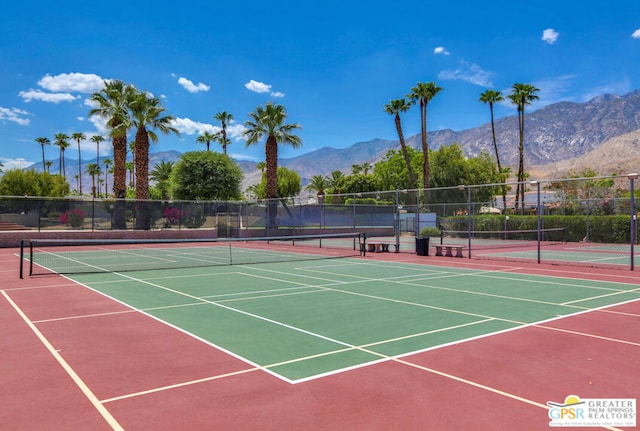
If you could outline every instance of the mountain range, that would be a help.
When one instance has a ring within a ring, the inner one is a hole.
[[[623,96],[611,95],[599,96],[585,103],[559,102],[529,113],[525,111],[525,169],[533,165],[540,167],[557,162],[571,160],[587,154],[614,138],[638,130],[640,126],[640,89]],[[327,174],[336,169],[350,171],[351,165],[365,161],[374,162],[383,157],[389,149],[399,148],[398,142],[376,139],[366,142],[361,142],[344,149],[325,148],[283,161],[282,165],[296,170],[302,177],[317,174]],[[461,131],[446,129],[428,132],[429,147],[435,149],[458,142],[466,156],[475,156],[484,151],[494,154],[490,122],[478,127]],[[512,116],[498,119],[495,123],[499,154],[503,165],[517,167],[518,159],[518,141],[519,137],[517,117]],[[420,148],[420,134],[407,137],[407,145],[416,148]],[[615,153],[624,160],[634,155],[630,148],[628,152]],[[593,170],[600,171],[598,160],[594,160]]]
[[[588,167],[602,175],[614,173],[622,175],[640,169],[640,89],[622,96],[608,94],[596,97],[584,103],[568,102],[558,102],[532,112],[525,112],[525,169],[534,177],[540,179],[561,177],[570,171],[579,171]],[[299,156],[280,160],[279,164],[299,173],[305,185],[313,175],[326,175],[337,169],[349,174],[352,165],[367,162],[373,164],[384,157],[389,150],[399,148],[398,141],[378,139],[371,139],[342,149],[324,147]],[[434,149],[455,143],[460,145],[465,155],[475,156],[484,151],[494,154],[490,122],[478,127],[460,131],[445,129],[428,132],[429,147]],[[515,172],[518,161],[518,127],[516,115],[495,120],[495,126],[499,153],[503,165],[512,167]],[[259,182],[260,175],[255,162],[237,161],[245,175],[243,187]],[[177,161],[181,153],[176,151],[150,153],[150,168],[161,161]],[[77,173],[77,160],[66,158],[67,178],[73,178]],[[406,138],[408,147],[420,148],[420,133]],[[83,184],[90,186],[91,178],[83,174]],[[58,160],[54,160],[51,172],[58,172]],[[42,163],[38,163],[30,167],[42,171]],[[96,159],[83,161],[82,170],[88,164]],[[392,117],[389,117],[390,127],[393,127]]]

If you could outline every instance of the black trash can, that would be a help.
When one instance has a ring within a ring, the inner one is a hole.
[[[420,256],[428,256],[429,254],[429,238],[427,237],[425,238],[417,238],[415,239],[416,243],[416,254]]]

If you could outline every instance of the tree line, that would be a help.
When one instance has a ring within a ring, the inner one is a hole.
[[[149,144],[158,140],[156,130],[164,134],[179,133],[172,125],[174,117],[167,114],[159,99],[120,80],[105,81],[102,90],[88,97],[95,107],[90,110],[89,115],[97,115],[105,119],[113,149],[113,160],[105,158],[105,174],[113,173],[112,196],[118,199],[127,198],[127,169],[133,175],[129,184],[135,190],[134,197],[141,201],[149,199]],[[392,188],[403,184],[403,188],[418,188],[418,181],[424,190],[441,183],[442,174],[432,175],[427,134],[427,108],[432,99],[443,89],[433,82],[418,82],[405,97],[392,100],[384,106],[384,111],[393,116],[400,146],[400,154],[390,153],[387,160],[372,166],[366,161],[349,175],[334,173],[328,178],[314,177],[306,188],[323,194],[325,189],[365,192],[373,187]],[[283,105],[269,102],[250,113],[243,132],[247,146],[265,141],[265,156],[262,186],[257,184],[253,190],[260,197],[271,199],[280,197],[296,189],[295,185],[284,189],[278,187],[278,176],[286,176],[292,185],[297,179],[283,168],[278,169],[278,146],[285,144],[299,149],[303,140],[296,134],[301,125],[286,123],[287,113]],[[524,123],[525,106],[536,100],[539,89],[532,85],[516,83],[507,97],[517,107],[519,130],[519,163],[517,179],[520,184],[524,181]],[[416,104],[420,107],[421,133],[421,152],[407,147],[403,133],[400,115]],[[498,182],[504,182],[511,169],[502,167],[498,150],[494,121],[494,104],[506,100],[500,91],[487,90],[480,95],[480,101],[489,105]],[[205,145],[208,153],[212,141],[221,144],[225,158],[230,140],[227,135],[227,127],[234,118],[230,113],[223,111],[213,116],[221,123],[220,132],[214,133],[204,131],[195,141]],[[70,146],[69,139],[77,142],[79,173],[81,165],[80,143],[87,138],[83,133],[74,133],[70,136],[60,132],[54,136],[54,144],[60,151],[60,175],[65,179],[64,153]],[[152,178],[161,190],[163,197],[168,197],[173,189],[169,188],[171,164],[159,164],[151,172]],[[85,172],[92,177],[92,195],[96,197],[96,177],[99,188],[101,171],[98,147],[105,139],[99,135],[90,137],[97,147],[97,162],[87,165]],[[42,148],[43,165],[48,173],[51,162],[45,161],[44,148],[51,143],[48,138],[40,137],[35,140]],[[135,139],[131,144],[133,162],[127,162],[127,137],[130,130],[135,130]],[[518,184],[516,208],[524,203],[524,187]],[[402,159],[402,170],[394,172],[385,167],[394,164],[396,170],[400,168],[394,159],[399,155]],[[78,193],[82,194],[82,175],[76,177]],[[233,197],[237,194],[233,190],[225,196]],[[502,188],[503,200],[506,200],[506,189]],[[450,180],[460,184],[461,177]],[[402,172],[406,172],[406,180],[402,178]]]
[[[410,188],[417,188],[417,181],[403,134],[400,114],[408,111],[416,102],[420,108],[421,130],[421,145],[423,157],[422,168],[422,187],[427,190],[430,186],[430,176],[429,149],[427,135],[427,110],[429,102],[443,89],[433,82],[424,83],[418,82],[405,97],[394,99],[384,106],[384,111],[393,116],[400,146],[409,177]],[[519,131],[519,163],[517,177],[518,183],[517,187],[516,212],[519,206],[524,206],[525,179],[524,158],[525,107],[538,98],[539,89],[531,84],[516,83],[512,87],[512,92],[506,97],[517,107]],[[480,94],[479,102],[488,104],[490,109],[492,136],[497,166],[501,177],[500,182],[505,182],[510,170],[502,167],[498,150],[494,119],[494,104],[505,100],[501,91],[489,89]],[[504,208],[506,208],[506,188],[502,189]]]

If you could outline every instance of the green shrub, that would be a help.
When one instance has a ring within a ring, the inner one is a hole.
[[[198,205],[192,205],[183,210],[181,221],[182,225],[188,228],[200,228],[204,224],[206,220],[206,216],[204,215],[204,211],[202,207]]]
[[[628,243],[630,239],[630,217],[626,215],[604,215],[600,216],[572,215],[546,215],[541,217],[541,229],[564,228],[563,239],[569,242],[587,241],[601,243]],[[476,231],[504,231],[506,225],[507,231],[524,230],[537,230],[539,218],[535,215],[510,215],[507,221],[504,216],[471,216],[471,230]],[[441,225],[445,231],[459,231],[458,236],[466,237],[467,233],[469,220],[467,216],[453,216],[441,220]]]
[[[421,238],[436,237],[441,235],[441,230],[435,227],[425,227],[421,229],[420,228],[419,237]]]

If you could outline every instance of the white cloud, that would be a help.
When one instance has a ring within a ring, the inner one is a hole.
[[[271,96],[278,98],[282,98],[285,97],[285,94],[281,92],[271,92]]]
[[[61,102],[70,102],[76,100],[80,96],[76,97],[69,93],[47,93],[40,90],[35,90],[31,89],[28,91],[20,91],[18,96],[22,97],[25,102],[31,102],[32,100],[36,100],[53,103],[57,104]]]
[[[34,162],[30,162],[23,158],[12,159],[4,158],[0,158],[0,162],[3,165],[2,169],[5,173],[8,170],[17,168],[18,169],[24,169],[34,164]]]
[[[173,120],[171,125],[177,129],[181,134],[190,135],[199,135],[205,132],[213,133],[214,134],[221,131],[221,127],[205,123],[194,121],[188,118],[182,118],[178,117]],[[228,138],[234,139],[236,141],[245,139],[243,135],[245,128],[243,124],[236,123],[233,119],[226,128]]]
[[[270,91],[272,86],[264,83],[253,80],[250,80],[249,82],[245,84],[245,88],[246,88],[251,91],[258,93],[266,93]]]
[[[242,124],[237,124],[233,119],[227,127],[227,136],[231,138],[233,138],[237,141],[240,140],[244,140],[244,133],[246,129],[244,125]]]
[[[98,147],[95,142],[91,141],[92,136],[101,135],[105,140],[99,144],[100,155],[107,157],[112,157],[112,141],[110,137],[106,134],[97,133],[94,131],[85,131],[83,132],[86,136],[86,140],[81,141],[81,147],[82,159],[85,160],[90,157],[96,154]],[[75,144],[75,140],[71,143]],[[74,148],[77,149],[77,148],[74,144]],[[102,159],[101,162],[102,165]]]
[[[104,85],[105,80],[101,77],[94,74],[72,73],[65,73],[54,76],[46,75],[37,83],[41,87],[52,92],[69,92],[92,93],[101,91]]]
[[[210,133],[215,133],[221,129],[210,124],[198,122],[192,120],[188,118],[183,118],[177,117],[173,120],[171,125],[177,129],[181,134],[192,135],[197,135],[201,134],[206,131]]]
[[[639,39],[640,37],[640,29],[638,29],[634,31],[631,36],[633,38]]]
[[[84,100],[84,105],[89,107],[92,109],[100,107],[98,106],[100,105],[96,102],[88,98]]]
[[[444,70],[439,73],[438,78],[444,80],[460,80],[484,87],[492,87],[493,85],[491,78],[492,73],[483,69],[478,65],[473,63],[469,63],[461,59],[459,68],[455,70]]]
[[[553,45],[557,40],[560,34],[553,29],[551,28],[544,30],[542,36],[542,41],[543,41],[551,45]]]
[[[6,108],[0,106],[0,121],[9,121],[17,123],[18,125],[25,126],[29,125],[30,121],[28,118],[24,118],[27,114],[28,116],[28,112],[17,108]]]
[[[93,124],[97,132],[97,134],[104,136],[108,136],[109,132],[108,128],[107,127],[107,120],[97,115],[93,115],[89,117],[89,121]]]
[[[443,55],[447,56],[451,54],[443,47],[441,46],[437,47],[436,47],[433,52],[436,55]]]
[[[185,88],[188,92],[195,93],[203,91],[209,91],[210,88],[211,87],[200,82],[196,85],[190,80],[186,78],[182,77],[178,78],[178,83]]]

